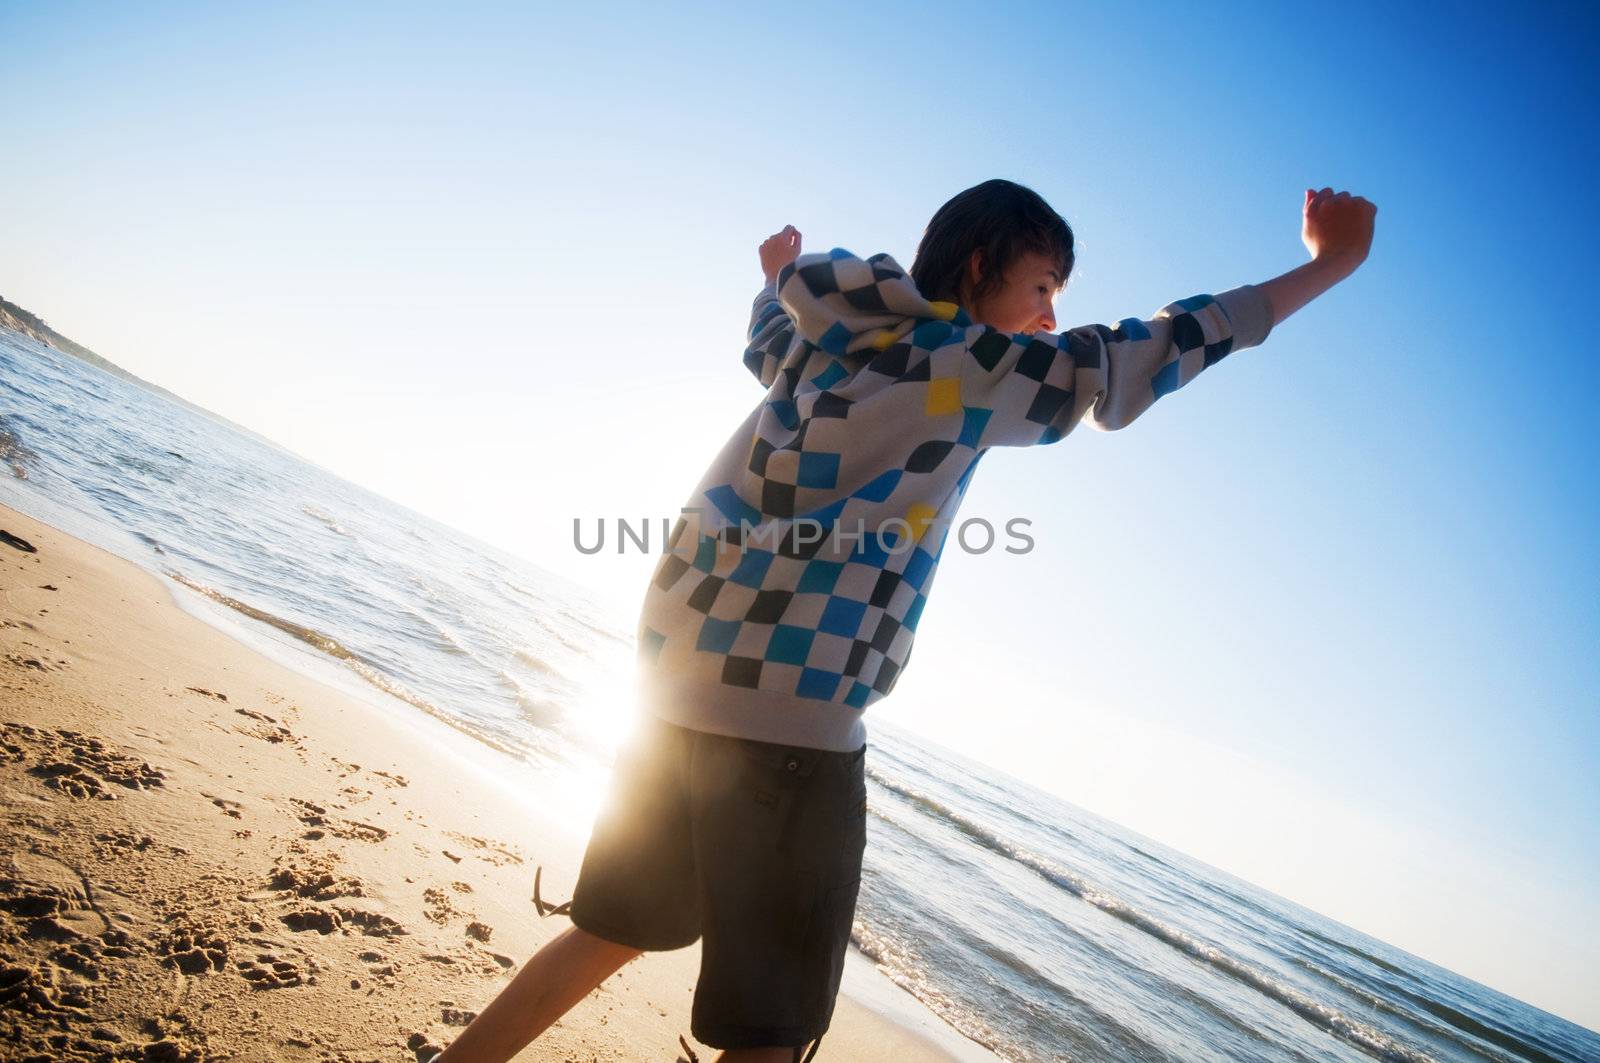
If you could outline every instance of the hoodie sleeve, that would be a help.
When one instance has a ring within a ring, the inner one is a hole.
[[[1165,394],[1176,391],[1232,351],[1262,344],[1273,324],[1266,296],[1253,284],[1212,295],[1198,295],[1166,305],[1150,319],[1126,318],[1114,326],[1086,325],[1063,332],[1009,335],[987,327],[969,346],[968,378],[963,380],[963,403],[988,410],[979,446],[1024,446],[1056,442],[1084,417],[1099,431],[1125,428]]]
[[[768,283],[754,299],[747,337],[748,341],[743,358],[745,364],[764,387],[770,388],[774,382],[795,333],[793,322],[778,300],[776,283]]]

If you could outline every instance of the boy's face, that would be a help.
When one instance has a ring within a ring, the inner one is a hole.
[[[984,298],[975,301],[969,309],[975,322],[989,325],[1002,332],[1016,334],[1055,330],[1056,322],[1052,303],[1064,285],[1064,279],[1060,274],[1061,262],[1051,256],[1035,252],[1026,252],[1003,270],[1001,286]],[[981,252],[975,252],[969,266],[969,282],[974,285],[982,272]]]

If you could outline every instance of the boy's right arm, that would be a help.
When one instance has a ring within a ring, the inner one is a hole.
[[[743,356],[744,363],[765,388],[770,388],[774,382],[794,335],[793,322],[778,300],[775,282],[769,281],[754,300],[748,334],[748,343]]]

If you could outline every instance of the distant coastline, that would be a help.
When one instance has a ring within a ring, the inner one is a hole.
[[[274,441],[126,370],[95,352],[60,333],[35,314],[0,296],[0,325],[63,353],[78,359],[142,388],[165,397],[193,411],[245,434],[280,451],[291,453]]]

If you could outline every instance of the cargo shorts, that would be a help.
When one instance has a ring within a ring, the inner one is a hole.
[[[700,971],[693,998],[691,1033],[701,1043],[718,1049],[805,1045],[821,1038],[831,1021],[851,933],[866,840],[865,746],[847,753],[755,741],[688,729],[647,714],[620,751],[571,896],[570,916],[575,926],[606,940],[644,950],[675,950],[703,939]]]

